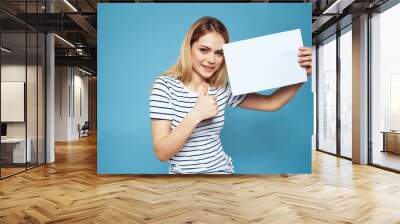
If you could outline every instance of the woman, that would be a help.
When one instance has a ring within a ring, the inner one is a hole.
[[[196,173],[211,174],[228,174],[234,172],[232,160],[223,150],[220,139],[220,133],[224,124],[224,111],[227,106],[266,111],[275,111],[287,103],[295,94],[302,84],[297,84],[281,88],[270,95],[263,95],[255,93],[233,96],[227,78],[227,72],[221,45],[229,42],[228,32],[224,25],[217,19],[210,17],[202,17],[191,26],[182,44],[180,55],[175,65],[155,80],[150,98],[150,114],[152,126],[153,148],[159,161],[170,161],[169,174],[192,174]],[[305,69],[307,74],[311,74],[311,48],[301,47],[298,53],[298,64]]]

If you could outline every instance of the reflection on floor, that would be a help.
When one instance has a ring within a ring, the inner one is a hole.
[[[1,170],[1,178],[5,178],[6,177],[26,170],[25,165],[26,164],[4,164],[3,162]],[[28,163],[27,165],[27,169],[37,166],[37,164],[32,163]]]
[[[25,166],[24,168],[1,168],[1,178],[3,178],[11,175],[25,170]]]
[[[395,153],[389,152],[382,152],[377,150],[375,151],[374,151],[372,159],[374,164],[386,167],[393,169],[399,170],[400,172],[400,155]]]

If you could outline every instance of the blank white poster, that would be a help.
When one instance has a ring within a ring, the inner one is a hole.
[[[229,79],[233,94],[236,95],[276,88],[293,84],[307,81],[307,76],[305,70],[298,65],[298,49],[303,46],[300,28],[290,31],[282,32],[249,39],[230,43],[223,45],[223,49],[227,67]]]

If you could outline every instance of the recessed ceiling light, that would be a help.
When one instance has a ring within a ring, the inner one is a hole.
[[[337,0],[325,10],[324,11],[322,14],[342,14],[344,9],[354,2],[356,0]]]
[[[84,73],[90,76],[92,76],[92,74],[87,71],[82,69],[78,67],[78,71],[79,70]]]
[[[69,0],[64,0],[64,1],[74,12],[78,12],[78,10],[69,2],[67,1]]]
[[[1,47],[1,51],[3,51],[7,53],[10,53],[12,51],[4,47]]]
[[[68,45],[74,48],[75,48],[75,45],[74,45],[65,39],[60,36],[56,34],[53,35]]]

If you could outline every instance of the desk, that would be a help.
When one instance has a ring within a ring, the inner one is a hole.
[[[400,154],[400,131],[384,131],[380,133],[383,133],[383,151],[381,152],[390,152]]]
[[[30,138],[27,139],[27,143],[26,152],[25,149],[25,138],[7,138],[5,139],[1,139],[2,150],[1,154],[4,159],[8,162],[13,163],[20,163],[31,162],[31,145],[32,143]],[[25,161],[25,158],[27,158],[27,161]]]

